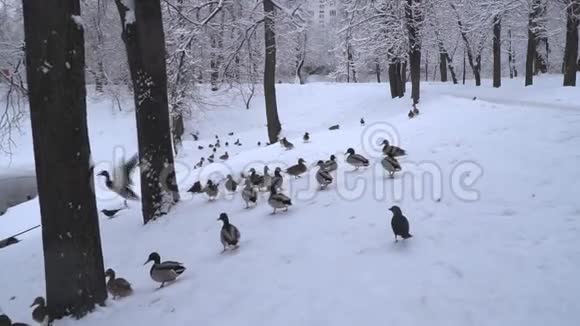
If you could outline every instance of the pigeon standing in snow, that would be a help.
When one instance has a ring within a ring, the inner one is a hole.
[[[126,200],[138,200],[139,198],[136,194],[131,187],[133,184],[131,177],[131,175],[138,163],[139,159],[136,153],[130,160],[115,168],[113,178],[112,180],[109,172],[105,170],[102,171],[97,175],[106,177],[105,184],[107,188],[116,193],[122,197]]]
[[[308,132],[306,132],[303,137],[303,141],[306,143],[310,141],[310,136]]]
[[[413,236],[409,232],[409,222],[405,216],[402,213],[401,209],[395,205],[389,209],[393,214],[391,222],[392,229],[395,236],[395,242],[398,242],[397,235],[404,239],[407,239]]]
[[[239,246],[239,242],[241,235],[237,227],[230,223],[228,215],[222,212],[217,220],[224,222],[220,234],[220,240],[224,248],[223,249],[222,253],[226,251],[229,248],[237,249]]]

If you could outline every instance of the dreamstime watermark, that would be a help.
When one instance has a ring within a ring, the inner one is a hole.
[[[361,134],[360,145],[356,150],[369,159],[369,166],[357,170],[346,162],[344,152],[336,153],[339,169],[332,172],[333,183],[322,191],[316,179],[316,173],[319,168],[314,164],[323,157],[307,162],[308,171],[296,180],[293,176],[284,175],[282,191],[291,197],[294,202],[306,202],[315,200],[321,193],[335,192],[342,201],[355,201],[370,197],[375,201],[396,202],[411,198],[415,201],[439,201],[450,196],[461,201],[470,202],[479,200],[480,194],[477,188],[477,183],[484,174],[484,169],[477,162],[467,160],[445,165],[429,160],[415,161],[412,153],[400,159],[401,171],[396,173],[394,178],[389,177],[381,163],[383,156],[383,141],[387,140],[391,146],[400,146],[401,139],[395,127],[387,123],[375,123],[366,127]],[[243,176],[248,178],[251,167],[262,175],[265,166],[269,166],[269,174],[273,176],[276,166],[284,170],[288,167],[288,163],[281,161],[261,161],[257,160],[241,164],[233,158],[228,161],[211,163],[195,169],[195,163],[177,159],[174,164],[176,183],[182,195],[181,200],[186,201],[191,199],[193,195],[185,193],[195,181],[200,181],[203,187],[209,179],[218,184],[220,189],[219,200],[237,200],[242,202],[240,193],[244,186]],[[95,171],[107,170],[112,171],[125,157],[132,156],[120,147],[115,147],[111,161],[95,162]],[[114,200],[119,198],[117,194],[107,189],[102,176],[96,176],[96,196],[101,201]],[[237,192],[231,193],[225,190],[224,183],[229,174],[239,183]],[[138,175],[133,175],[134,187],[138,192],[139,180]],[[167,167],[168,171],[162,171],[161,176],[170,176],[171,167]],[[168,189],[166,180],[160,180],[163,188]],[[299,158],[299,146],[294,150]],[[262,196],[267,197],[269,192],[265,191]],[[201,194],[194,196],[205,196]]]

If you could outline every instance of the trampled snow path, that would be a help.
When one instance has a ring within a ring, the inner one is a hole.
[[[186,193],[171,215],[142,227],[137,204],[114,219],[101,218],[105,263],[134,284],[135,295],[109,304],[81,321],[63,320],[56,325],[238,325],[353,325],[357,324],[440,325],[575,325],[580,318],[580,283],[576,274],[580,266],[580,168],[579,170],[580,120],[576,112],[565,110],[537,110],[441,96],[451,90],[439,85],[426,85],[419,118],[407,120],[408,100],[390,100],[385,85],[337,85],[315,84],[303,86],[282,85],[279,89],[281,114],[286,134],[297,149],[285,152],[280,146],[258,147],[255,142],[264,139],[263,107],[250,110],[219,108],[206,114],[207,122],[195,125],[203,137],[199,142],[187,141],[178,165],[182,191],[197,178],[197,170],[188,174],[185,166],[194,164],[207,150],[197,151],[198,144],[207,144],[216,132],[222,136],[231,130],[246,145],[231,149],[227,165],[216,164],[202,172],[203,181],[214,170],[231,169],[235,174],[262,161],[290,165],[300,156],[312,164],[334,152],[339,158],[338,182],[326,191],[314,191],[313,173],[287,184],[286,191],[295,201],[289,212],[273,215],[263,196],[257,208],[246,210],[238,194],[210,203],[202,196],[191,199]],[[16,320],[30,322],[28,304],[44,290],[40,233],[34,231],[19,244],[0,251],[0,307]],[[343,163],[343,152],[350,146],[377,161],[369,145],[385,136],[393,138],[410,153],[402,162],[406,174],[388,180],[375,166],[355,173]],[[96,160],[110,160],[112,146],[121,145],[134,151],[134,123],[129,115],[112,118],[96,105],[91,109],[91,140]],[[149,279],[148,268],[141,265],[153,249],[165,259],[184,261],[188,269],[179,281],[161,290]],[[220,255],[218,214],[225,210],[243,235],[239,251]],[[0,231],[38,221],[37,200],[11,209],[0,220]],[[397,203],[411,222],[412,239],[394,245],[387,208]],[[546,79],[546,98],[564,98],[572,104],[580,99],[576,90],[559,88],[560,79]],[[99,188],[99,208],[113,208],[121,202]],[[509,83],[498,97],[508,93],[539,97],[534,91]],[[489,96],[490,89],[455,88],[477,96]],[[305,130],[312,134],[312,142],[304,145],[299,138]],[[340,131],[328,132],[328,125],[341,123]],[[16,159],[25,163],[29,153],[20,153]],[[357,123],[362,115],[368,123],[365,129]],[[419,182],[426,173],[432,181]],[[356,181],[367,186],[355,188]]]

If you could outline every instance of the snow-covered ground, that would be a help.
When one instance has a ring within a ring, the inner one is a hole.
[[[289,152],[277,145],[257,147],[257,141],[266,142],[265,115],[261,97],[257,97],[249,112],[237,101],[210,109],[187,127],[201,133],[198,143],[185,136],[184,149],[177,159],[183,201],[167,216],[143,227],[137,202],[113,219],[101,218],[105,264],[134,285],[134,296],[109,303],[81,321],[63,320],[56,325],[276,325],[520,325],[576,325],[580,319],[580,200],[580,94],[576,88],[562,88],[560,76],[539,78],[537,86],[524,88],[521,80],[505,81],[502,90],[424,83],[420,117],[408,120],[409,99],[390,100],[386,84],[340,84],[278,85],[279,108],[285,136],[297,146]],[[340,159],[334,185],[318,192],[313,171],[298,180],[285,179],[285,192],[293,198],[291,210],[273,215],[263,195],[255,209],[245,209],[240,194],[221,194],[217,202],[209,202],[204,195],[193,198],[185,191],[196,179],[221,178],[214,171],[236,175],[250,167],[291,165],[302,156],[311,165],[333,153]],[[40,230],[26,234],[21,243],[0,250],[0,307],[15,320],[31,322],[29,303],[44,292],[43,265]],[[127,156],[136,151],[135,125],[132,113],[115,111],[107,101],[90,100],[89,123],[93,158],[104,169],[124,150]],[[182,261],[188,269],[177,282],[162,289],[148,277],[149,268],[142,265],[151,251],[158,251],[163,259]],[[8,210],[0,219],[0,239],[39,222],[38,201],[34,200]],[[393,179],[386,178],[380,168],[377,142],[385,137],[410,152],[401,162],[404,172]],[[243,235],[238,251],[220,254],[218,214],[225,211]],[[217,135],[228,143],[229,161],[191,170],[200,157],[210,155],[206,145]],[[398,204],[410,221],[413,238],[394,244],[388,208]],[[30,136],[26,131],[12,160],[12,166],[33,166]],[[356,172],[342,160],[348,146],[370,158],[371,167]],[[103,180],[96,178],[99,209],[120,207],[121,201],[103,188]],[[304,145],[301,138],[307,130],[313,141]],[[332,124],[341,124],[338,131],[327,130]],[[238,137],[243,146],[231,146]],[[359,126],[361,116],[366,120],[366,127]],[[9,160],[0,159],[3,169]]]

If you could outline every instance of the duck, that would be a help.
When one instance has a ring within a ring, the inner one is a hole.
[[[101,212],[102,213],[106,216],[110,218],[116,217],[114,216],[120,211],[125,209],[125,207],[121,207],[123,208],[114,209],[108,210],[110,209],[102,209]]]
[[[229,145],[229,143],[227,141],[224,143],[227,148]]]
[[[258,193],[254,187],[253,186],[250,179],[246,179],[245,182],[245,186],[243,190],[242,191],[242,198],[245,202],[246,204],[246,208],[250,208],[250,203],[251,205],[255,206],[257,205]]]
[[[253,186],[260,187],[263,183],[263,176],[261,176],[256,172],[255,168],[251,168],[249,171],[250,175],[249,176],[250,181]]]
[[[282,188],[283,184],[283,177],[281,173],[282,171],[280,167],[276,167],[275,172],[274,170],[274,175],[272,178],[271,182],[270,187],[274,186],[277,190]]]
[[[217,148],[215,146],[212,150],[213,153],[216,153],[217,152]]]
[[[227,151],[226,150],[225,154],[221,155],[219,158],[224,161],[229,159],[229,155]]]
[[[190,133],[191,136],[193,137],[194,141],[198,141],[199,137],[198,134],[194,133]]]
[[[103,170],[98,173],[98,176],[105,176],[105,184],[108,189],[116,193],[120,196],[126,200],[139,200],[139,196],[134,192],[132,188],[133,182],[130,176],[137,166],[139,159],[136,153],[130,160],[120,165],[115,168],[113,179],[107,170]]]
[[[228,174],[226,178],[225,187],[229,192],[235,192],[237,188],[238,184],[233,178],[231,174]]]
[[[272,177],[269,173],[269,168],[266,164],[264,167],[264,173],[262,178],[262,182],[260,186],[260,188],[268,190],[272,182]]]
[[[320,185],[322,190],[323,189],[325,188],[332,183],[333,179],[332,175],[324,168],[324,162],[320,159],[317,164],[319,167],[319,169],[316,174],[316,179]]]
[[[197,181],[186,191],[194,194],[202,193],[203,191],[200,181]]]
[[[287,196],[281,193],[277,193],[276,187],[273,184],[270,189],[270,195],[268,201],[269,205],[273,208],[273,210],[272,214],[276,214],[276,210],[279,209],[285,209],[286,212],[288,208],[288,207],[292,205],[291,199]]]
[[[386,171],[388,172],[390,177],[392,178],[394,177],[394,173],[398,171],[401,171],[401,167],[400,163],[396,160],[396,158],[392,156],[387,156],[381,160],[381,164]]]
[[[122,278],[116,278],[116,272],[110,268],[105,271],[105,275],[108,280],[106,284],[107,290],[112,296],[114,301],[115,299],[120,298],[126,297],[132,294],[133,290],[130,283],[126,279]]]
[[[156,252],[154,252],[149,255],[148,260],[143,264],[146,265],[150,262],[154,262],[150,270],[150,275],[152,279],[156,282],[161,283],[160,289],[164,287],[165,283],[175,281],[186,269],[182,263],[173,261],[166,261],[161,263],[160,255]]]
[[[304,136],[303,137],[303,141],[306,143],[310,141],[310,136],[308,132],[305,132]]]
[[[212,180],[208,180],[206,185],[202,192],[206,193],[208,196],[210,201],[215,200],[217,197],[219,193],[219,187],[218,189],[219,184],[214,184]]]
[[[235,143],[234,141],[234,145],[242,146],[241,145],[241,141],[240,143],[239,137],[236,141]]]
[[[294,147],[293,143],[292,143],[285,138],[287,137],[285,137],[280,140],[281,145],[287,150],[292,150]]]
[[[0,314],[0,326],[28,326],[28,324],[22,323],[12,323],[11,319],[6,315],[4,314]]]
[[[234,134],[234,132],[230,132],[229,131],[228,136],[233,136]]]
[[[365,126],[365,122],[364,118],[361,118],[360,120],[360,124],[361,126]]]
[[[225,213],[221,213],[217,220],[223,222],[222,228],[220,234],[220,240],[223,246],[222,254],[228,249],[237,249],[239,246],[239,241],[241,236],[240,232],[237,227],[229,222],[229,216]]]
[[[35,307],[33,311],[32,312],[32,317],[36,322],[41,324],[45,323],[46,320],[48,316],[48,311],[44,297],[40,296],[35,299],[30,307]]]
[[[414,115],[416,116],[420,114],[420,112],[416,105],[417,104],[413,104],[413,108],[412,110]]]
[[[261,142],[259,140],[257,143],[258,148],[259,147],[261,146]]]
[[[408,114],[408,118],[411,119],[415,117],[415,115],[411,109]]]
[[[395,242],[399,242],[397,238],[399,236],[405,240],[413,236],[409,233],[409,222],[407,218],[403,215],[401,209],[395,205],[388,209],[394,214],[391,220],[391,224],[393,232],[395,236]]]
[[[337,170],[338,166],[335,155],[331,155],[329,159],[323,163],[322,169],[323,167],[326,171],[331,172]]]
[[[197,146],[198,150],[202,150],[205,148],[203,146],[199,145],[198,144],[198,148]]]
[[[208,147],[210,148],[214,148],[214,145],[213,144],[209,144]]]
[[[384,139],[386,140],[383,140],[382,145],[384,145],[382,151],[384,155],[395,157],[402,156],[406,155],[406,151],[403,149],[399,147],[395,146],[391,146],[388,140]]]
[[[304,164],[306,163],[304,159],[300,158],[299,157],[298,163],[286,169],[286,173],[295,177],[295,178],[299,178],[300,176],[301,175],[307,171],[307,166]]]
[[[204,157],[201,157],[199,162],[194,166],[197,168],[201,168],[203,166],[205,159]]]
[[[338,125],[333,125],[329,127],[329,130],[333,131],[334,130],[338,130],[340,129],[340,125],[336,124]]]
[[[346,162],[353,166],[358,170],[359,167],[365,167],[369,166],[369,160],[363,156],[359,154],[356,154],[354,149],[353,148],[349,148],[345,154],[348,155],[346,159]]]

